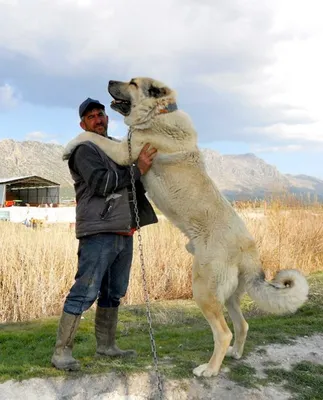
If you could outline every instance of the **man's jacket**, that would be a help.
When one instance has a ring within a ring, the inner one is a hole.
[[[130,167],[123,167],[116,164],[96,145],[88,141],[84,142],[77,146],[71,154],[68,163],[74,183],[76,198],[76,237],[80,238],[84,236],[100,233],[130,233],[136,226],[133,199],[131,185]],[[144,188],[140,180],[141,175],[139,169],[134,165],[134,173],[136,184],[136,193],[141,227],[147,225],[158,222],[155,212],[146,197]]]

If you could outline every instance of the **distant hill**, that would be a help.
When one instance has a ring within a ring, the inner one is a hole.
[[[281,174],[276,167],[267,163],[253,154],[231,155],[222,155],[211,149],[202,149],[208,173],[223,193],[231,199],[238,199],[261,198],[267,194],[283,192],[313,194],[323,198],[323,181],[314,177],[303,175],[297,175]],[[73,197],[73,182],[66,162],[62,160],[63,146],[59,145],[34,141],[26,141],[20,142],[9,139],[0,141],[0,178],[13,177],[32,174],[38,175],[61,184],[61,192],[62,198]]]

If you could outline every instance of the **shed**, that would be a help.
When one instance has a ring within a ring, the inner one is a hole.
[[[24,205],[28,204],[31,206],[38,206],[44,204],[58,204],[60,199],[60,184],[35,175],[29,175],[31,176],[26,176],[7,178],[0,178],[0,205],[4,206],[17,205]]]

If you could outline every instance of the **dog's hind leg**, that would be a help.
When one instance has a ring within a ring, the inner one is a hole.
[[[242,291],[239,291],[239,287],[236,292],[227,300],[226,305],[229,315],[233,323],[234,329],[234,344],[228,348],[226,355],[239,360],[242,356],[246,339],[249,326],[243,316],[240,306],[240,300],[242,295]]]
[[[203,364],[194,369],[193,372],[196,376],[202,376],[207,377],[216,376],[218,373],[222,364],[223,359],[230,344],[232,338],[232,334],[224,318],[221,304],[216,297],[216,294],[209,285],[207,273],[204,277],[198,274],[198,268],[195,268],[195,272],[193,268],[193,292],[195,300],[206,318],[212,330],[214,342],[214,350],[212,356],[207,364]]]

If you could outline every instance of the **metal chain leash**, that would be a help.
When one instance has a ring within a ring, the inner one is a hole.
[[[155,368],[157,378],[157,382],[159,394],[159,398],[162,399],[163,397],[163,389],[161,376],[158,367],[158,359],[155,339],[152,324],[152,320],[150,308],[150,304],[148,291],[146,277],[143,249],[139,215],[138,204],[136,194],[135,181],[132,157],[131,140],[132,132],[129,128],[127,141],[128,143],[128,149],[130,165],[130,170],[132,190],[134,208],[135,216],[136,226],[138,237],[138,246],[140,261],[142,276],[144,290],[144,294],[146,305],[146,313],[147,319],[149,326],[149,331],[151,346]]]

